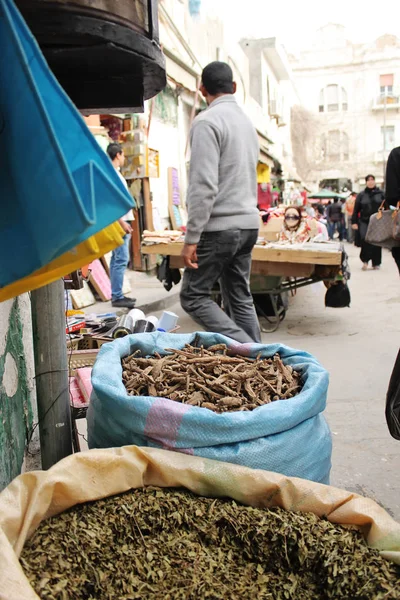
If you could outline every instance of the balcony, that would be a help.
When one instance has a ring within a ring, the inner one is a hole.
[[[400,108],[400,97],[397,95],[384,96],[380,95],[374,99],[372,109],[374,111],[385,111],[385,102],[386,104],[386,111],[398,111]]]
[[[15,0],[18,7],[35,37],[51,69],[61,85],[75,104],[84,114],[142,112],[145,100],[154,96],[164,88],[166,83],[165,60],[158,41],[158,0]]]

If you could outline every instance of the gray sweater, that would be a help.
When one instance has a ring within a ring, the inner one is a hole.
[[[185,242],[189,244],[197,244],[203,231],[222,231],[230,229],[259,229],[260,219],[257,207],[257,182],[256,173],[259,151],[257,135],[252,123],[239,106],[232,95],[225,95],[218,98],[202,113],[195,119],[191,131],[191,153],[189,183],[187,198],[188,220]]]

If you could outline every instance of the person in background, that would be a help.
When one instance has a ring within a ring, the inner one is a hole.
[[[342,205],[339,201],[339,197],[335,197],[333,204],[330,204],[327,209],[328,229],[329,237],[332,241],[334,238],[335,231],[338,231],[339,236],[339,240],[342,241],[343,237],[343,226]]]
[[[301,207],[294,206],[290,206],[286,208],[284,215],[284,223],[279,238],[279,242],[292,243],[301,243],[309,241],[311,229],[306,219],[302,217],[302,211]]]
[[[125,233],[124,238],[124,244],[113,250],[110,265],[110,275],[112,294],[112,307],[134,308],[137,299],[125,297],[123,293],[123,289],[124,275],[129,262],[129,242],[131,238],[132,229],[129,222],[134,220],[133,210],[131,210],[118,221]],[[125,157],[122,146],[117,143],[110,143],[107,148],[107,153],[113,164],[123,185],[128,189],[127,182],[119,171],[125,162]]]
[[[209,107],[195,118],[191,131],[191,156],[187,200],[188,218],[184,247],[182,251],[185,267],[180,297],[182,308],[198,323],[208,331],[221,333],[242,343],[260,342],[261,337],[259,324],[250,288],[251,254],[258,237],[260,218],[257,207],[257,181],[256,172],[259,150],[257,133],[250,120],[238,105],[233,95],[236,90],[232,70],[228,64],[217,61],[206,66],[202,72],[201,91]],[[225,312],[211,298],[212,291],[219,281]]]
[[[388,158],[386,170],[386,180],[385,193],[387,208],[391,206],[397,206],[397,204],[400,200],[400,146],[392,150]],[[400,247],[394,247],[392,250],[392,255],[400,272]]]
[[[329,237],[327,227],[327,221],[325,217],[325,207],[321,204],[317,204],[315,208],[316,214],[315,218],[317,222],[318,236],[317,235],[318,241],[329,241]]]
[[[326,226],[327,224],[327,220],[325,214],[325,208],[323,204],[319,203],[320,204],[317,204],[315,208],[316,214],[316,218],[318,222],[320,222]]]
[[[345,211],[345,224],[347,236],[347,241],[352,243],[354,239],[354,235],[352,227],[352,217],[357,196],[357,192],[352,192],[346,200],[344,207]]]
[[[305,207],[305,211],[308,217],[313,218],[315,218],[316,215],[315,210],[311,202],[307,202]]]
[[[381,247],[372,245],[365,241],[367,231],[369,222],[371,216],[376,213],[384,200],[384,193],[376,186],[375,177],[371,174],[366,176],[366,186],[365,190],[359,193],[355,202],[352,218],[352,226],[353,230],[358,231],[361,246],[360,259],[363,264],[362,269],[367,270],[369,261],[372,262],[373,269],[379,269],[382,261],[382,251]]]

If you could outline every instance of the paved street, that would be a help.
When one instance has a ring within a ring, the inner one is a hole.
[[[391,438],[387,430],[384,413],[386,391],[390,375],[400,344],[400,301],[398,272],[391,255],[384,250],[382,270],[362,272],[357,249],[347,244],[352,274],[350,285],[352,299],[351,308],[341,309],[326,309],[324,305],[325,288],[322,283],[298,290],[297,295],[290,300],[290,308],[284,321],[277,332],[263,335],[263,342],[280,342],[309,352],[316,356],[330,373],[330,387],[326,414],[333,434],[333,466],[331,477],[331,484],[372,497],[384,506],[396,519],[400,521],[399,467],[400,463],[400,442]],[[179,314],[182,333],[198,329],[177,304],[169,308]]]

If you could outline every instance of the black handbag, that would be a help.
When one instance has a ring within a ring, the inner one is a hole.
[[[397,440],[400,440],[400,351],[399,351],[392,373],[387,393],[386,402],[386,419],[388,428],[391,436]]]
[[[325,307],[339,308],[350,307],[351,298],[349,289],[346,283],[342,281],[339,281],[329,287],[326,293],[325,298]]]

